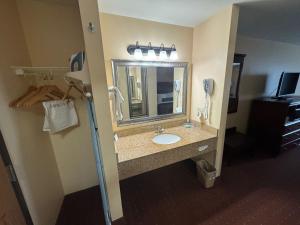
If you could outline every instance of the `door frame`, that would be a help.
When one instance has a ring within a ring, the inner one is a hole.
[[[9,153],[6,146],[5,141],[2,134],[0,129],[0,155],[3,161],[5,167],[6,167],[11,178],[11,184],[16,197],[19,204],[26,223],[28,225],[34,225],[30,214],[28,208],[27,204],[24,197],[15,172]]]

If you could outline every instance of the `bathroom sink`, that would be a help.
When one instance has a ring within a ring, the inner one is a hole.
[[[172,144],[176,143],[181,140],[181,137],[178,136],[174,134],[169,134],[165,133],[167,134],[160,134],[155,136],[152,140],[154,143],[159,144]]]

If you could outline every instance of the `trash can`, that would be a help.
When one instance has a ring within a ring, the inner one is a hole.
[[[206,188],[210,188],[214,186],[214,184],[216,176],[216,170],[214,166],[209,163],[205,160],[200,160],[196,162],[197,168],[197,175],[199,180],[203,185]]]

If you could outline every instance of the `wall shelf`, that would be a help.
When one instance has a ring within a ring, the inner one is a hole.
[[[13,69],[14,73],[19,76],[40,76],[46,78],[52,78],[56,76],[60,76],[65,75],[68,71],[69,73],[69,68],[67,67],[28,67],[16,66],[12,66],[11,69]]]

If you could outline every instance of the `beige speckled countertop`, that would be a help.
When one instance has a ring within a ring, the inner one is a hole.
[[[150,155],[161,152],[180,147],[202,141],[211,139],[217,137],[217,132],[197,126],[190,128],[185,128],[181,126],[174,127],[165,129],[164,133],[168,133],[175,134],[181,137],[181,141],[174,144],[162,145],[156,144],[152,142],[152,138],[156,135],[154,131],[121,137],[115,142],[115,146],[116,152],[118,156],[118,162],[120,163],[131,160]]]

